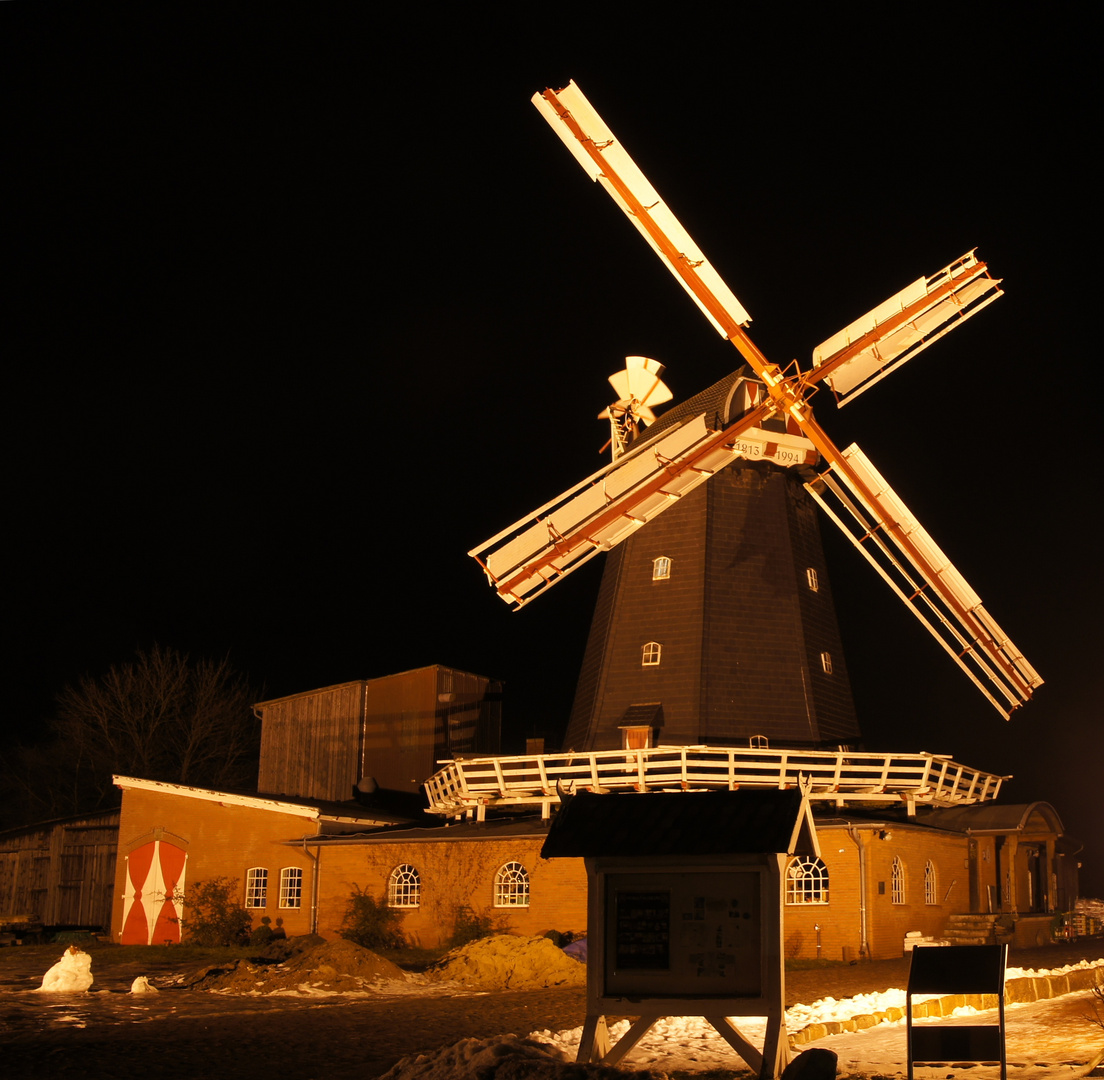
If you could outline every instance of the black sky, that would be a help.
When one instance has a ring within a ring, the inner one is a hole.
[[[1089,51],[1070,31],[1002,13],[917,23],[755,6],[707,17],[690,8],[644,26],[569,7],[496,18],[420,13],[383,22],[368,4],[15,5],[0,5],[7,95],[9,319],[10,626],[10,735],[32,738],[59,687],[156,641],[198,654],[229,655],[273,696],[440,662],[506,679],[507,737],[556,736],[566,719],[598,578],[593,564],[517,615],[496,599],[465,551],[599,466],[607,378],[630,352],[661,359],[677,399],[693,394],[738,363],[599,188],[588,181],[529,103],[531,93],[575,78],[752,314],[751,337],[774,360],[807,362],[811,347],[900,288],[977,245],[1007,296],[844,411],[818,399],[818,415],[840,446],[858,440],[1047,681],[1034,702],[1005,724],[851,551],[825,533],[860,716],[871,748],[936,751],[994,773],[1014,773],[1009,799],[1049,799],[1086,847],[1084,883],[1102,895],[1100,585],[1093,491],[1100,436],[1089,334],[1099,218],[1089,155],[1094,112]]]

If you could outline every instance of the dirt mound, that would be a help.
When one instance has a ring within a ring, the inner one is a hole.
[[[187,988],[246,994],[267,994],[292,991],[345,993],[368,990],[382,981],[407,979],[407,975],[393,963],[351,942],[341,939],[292,950],[289,958],[279,964],[241,959],[201,969],[183,983]]]
[[[667,1073],[646,1069],[641,1071],[597,1065],[567,1063],[559,1049],[532,1039],[521,1039],[511,1035],[496,1039],[466,1039],[430,1054],[414,1055],[402,1059],[379,1080],[522,1080],[562,1080],[569,1077],[575,1080],[667,1080]]]
[[[447,954],[429,974],[434,979],[455,981],[482,989],[530,990],[558,986],[586,986],[586,966],[567,956],[547,938],[496,935],[470,943]]]

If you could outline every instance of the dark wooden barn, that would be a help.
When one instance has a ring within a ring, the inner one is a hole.
[[[259,703],[255,707],[262,721],[259,792],[333,801],[350,800],[356,790],[366,794],[377,789],[419,794],[424,780],[436,770],[438,760],[469,754],[497,754],[500,748],[502,684],[495,680],[437,664],[375,679],[359,680]]]
[[[0,832],[0,923],[15,926],[78,927],[107,931],[111,921],[111,908],[120,815],[118,808],[90,814],[74,816]]]

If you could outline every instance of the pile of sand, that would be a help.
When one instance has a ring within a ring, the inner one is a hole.
[[[249,994],[268,994],[284,991],[306,990],[318,992],[345,993],[368,990],[382,981],[405,980],[409,977],[396,965],[372,952],[347,940],[340,939],[291,950],[287,959],[280,963],[255,962],[243,959],[201,969],[183,983],[192,989]]]
[[[547,938],[496,935],[472,942],[447,954],[429,974],[431,978],[459,982],[465,985],[489,990],[498,989],[528,990],[559,986],[586,986],[586,966],[567,956]]]
[[[531,1038],[523,1039],[511,1035],[493,1039],[466,1039],[430,1054],[412,1055],[401,1060],[379,1080],[520,1080],[667,1080],[667,1073],[648,1069],[636,1071],[612,1066],[568,1063],[558,1049]]]

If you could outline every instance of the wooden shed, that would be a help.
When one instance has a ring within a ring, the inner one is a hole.
[[[0,923],[32,917],[46,927],[76,927],[105,930],[109,927],[120,815],[118,808],[94,813],[63,818],[0,832]]]
[[[334,801],[349,800],[355,789],[419,792],[425,779],[437,770],[437,762],[464,754],[497,754],[500,748],[502,684],[495,680],[438,664],[375,679],[358,680],[259,703],[254,707],[262,722],[261,757],[258,790],[267,793]]]

